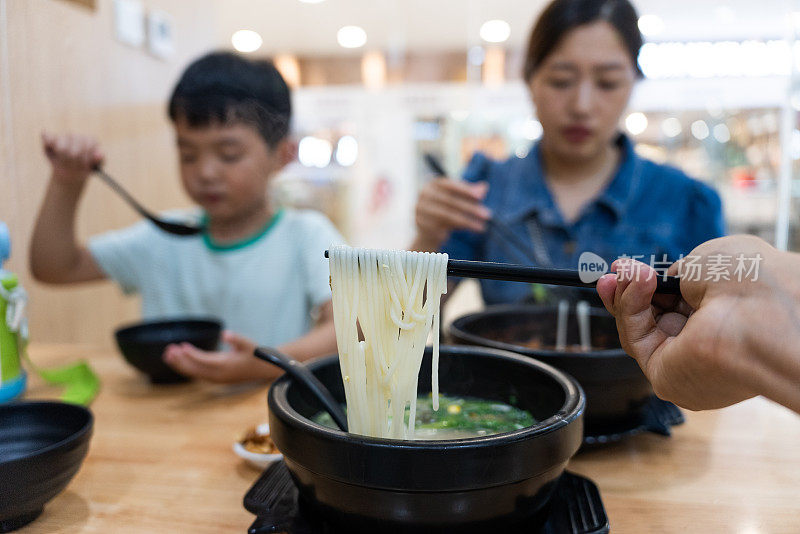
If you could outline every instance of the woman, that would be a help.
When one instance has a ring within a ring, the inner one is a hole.
[[[417,236],[412,246],[415,250],[444,251],[454,258],[536,264],[544,267],[577,268],[581,253],[592,252],[611,262],[626,255],[664,268],[701,243],[724,234],[720,197],[713,190],[676,169],[637,157],[630,140],[619,132],[620,119],[627,106],[636,80],[643,76],[636,60],[642,43],[636,11],[627,0],[555,0],[545,9],[532,30],[523,71],[544,135],[526,157],[497,162],[476,153],[465,171],[464,180],[432,180],[421,192],[416,209]],[[482,292],[486,304],[519,301],[531,296],[531,287],[525,284],[481,280]]]

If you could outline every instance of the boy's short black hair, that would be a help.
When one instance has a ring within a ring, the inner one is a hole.
[[[291,113],[290,91],[283,78],[270,60],[251,60],[230,52],[211,52],[196,60],[188,66],[177,83],[169,100],[168,113],[171,120],[184,119],[193,127],[203,127],[215,122],[226,124],[232,122],[242,122],[254,126],[269,146],[274,147],[288,135]]]

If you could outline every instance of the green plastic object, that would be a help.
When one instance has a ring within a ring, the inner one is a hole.
[[[2,382],[7,382],[18,377],[21,372],[20,360],[17,345],[16,333],[10,331],[5,319],[6,315],[8,302],[0,295],[0,318],[4,319],[0,323],[0,378],[2,378]],[[6,273],[1,282],[4,289],[9,292],[17,287],[18,281],[16,275],[10,273]]]
[[[29,369],[50,385],[64,386],[64,390],[60,398],[62,401],[82,405],[89,405],[100,390],[100,381],[86,361],[82,360],[77,363],[50,369],[39,368],[33,364],[27,354],[27,335],[24,318],[14,330],[9,324],[10,319],[7,317],[8,303],[4,295],[13,295],[18,288],[17,275],[1,270],[3,291],[0,295],[0,401],[10,400],[20,396],[25,391],[26,375],[20,362],[23,358]]]
[[[94,400],[100,390],[100,380],[85,360],[81,360],[76,363],[64,366],[47,369],[40,368],[34,365],[26,355],[26,363],[32,371],[48,384],[65,387],[60,399],[65,402],[87,406]]]

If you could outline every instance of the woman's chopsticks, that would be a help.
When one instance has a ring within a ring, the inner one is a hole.
[[[525,241],[518,236],[507,226],[493,217],[486,220],[486,226],[487,230],[494,230],[494,232],[500,239],[498,243],[506,254],[525,261],[537,262],[532,252],[531,244]],[[437,179],[448,179],[448,175],[443,167],[436,157],[430,153],[424,153],[423,158],[427,166],[434,174]]]
[[[596,280],[585,283],[581,276],[581,272],[577,270],[542,268],[514,264],[476,261],[449,259],[447,269],[448,276],[510,281],[590,288],[596,287]],[[658,275],[656,293],[680,295],[680,277]],[[324,257],[330,256],[327,249]],[[598,279],[601,273],[596,273]]]

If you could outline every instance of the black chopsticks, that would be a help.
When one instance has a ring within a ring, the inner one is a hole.
[[[596,280],[587,282],[582,279],[580,271],[576,270],[532,267],[523,265],[503,263],[449,259],[447,270],[448,276],[511,281],[591,288],[596,287]],[[656,293],[680,295],[680,278],[672,276],[666,276],[659,274],[657,280]],[[330,257],[327,249],[324,257]]]
[[[448,263],[447,274],[451,276],[524,282],[566,286],[592,288],[596,287],[596,281],[585,282],[581,276],[581,272],[577,270],[546,268],[533,267],[515,264],[461,260],[450,259]],[[680,295],[680,278],[672,276],[665,276],[658,274],[656,293]]]

